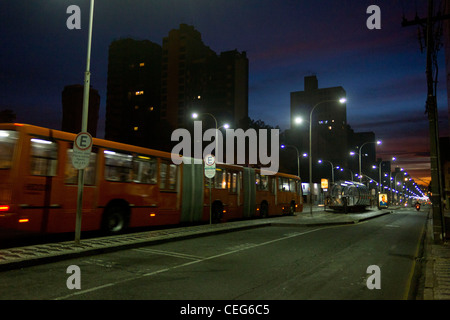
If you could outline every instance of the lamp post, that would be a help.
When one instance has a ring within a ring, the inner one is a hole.
[[[314,105],[310,112],[309,121],[309,179],[310,191],[309,195],[310,205],[310,214],[312,217],[312,212],[314,189],[312,183],[312,115],[314,110],[320,105],[324,103],[331,102],[336,102],[336,100],[324,100]],[[342,104],[346,102],[346,98],[342,98],[338,100],[341,104]]]
[[[297,172],[299,179],[300,177],[300,153],[297,147],[292,145],[285,145],[283,144],[279,147],[282,149],[284,149],[288,147],[293,148],[296,150],[297,156]]]
[[[362,180],[361,160],[362,154],[362,148],[367,144],[374,143],[378,145],[379,145],[383,142],[380,140],[376,140],[378,141],[369,141],[362,144],[361,147],[359,147],[358,155],[359,159],[359,174],[360,184]],[[350,152],[350,155],[355,155],[355,152]]]
[[[228,129],[230,125],[226,124],[225,124],[220,127],[218,127],[217,120],[215,116],[213,114],[209,113],[199,113],[201,114],[196,113],[192,113],[192,115],[191,115],[193,119],[197,119],[200,115],[206,115],[210,116],[214,120],[215,126],[215,155],[218,160],[221,161],[223,160],[220,153],[219,154],[218,145],[218,130],[222,128]]]
[[[332,162],[327,160],[320,160],[322,159],[318,160],[318,163],[322,163],[324,161],[328,162],[331,166],[331,170],[332,184],[334,184],[334,168],[335,168]]]

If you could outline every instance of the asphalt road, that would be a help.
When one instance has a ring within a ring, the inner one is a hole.
[[[306,227],[298,226],[271,226],[149,246],[93,256],[84,257],[0,273],[0,299],[116,299],[125,300],[129,299],[234,300],[273,300],[324,299],[353,300],[406,299],[415,282],[412,271],[419,253],[419,245],[426,221],[426,213],[401,208],[393,213],[355,225]],[[79,266],[79,272],[66,273],[70,265]],[[380,288],[369,289],[367,285],[368,279],[371,284],[379,284]],[[80,284],[80,289],[68,289],[67,282],[73,285]],[[368,266],[379,266],[379,272],[368,271]]]

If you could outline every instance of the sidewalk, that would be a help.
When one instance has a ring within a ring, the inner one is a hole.
[[[432,237],[432,226],[431,213],[429,213],[429,219],[427,225],[426,239],[424,245],[425,270],[423,271],[424,275],[424,285],[423,300],[450,300],[450,242],[448,239],[442,245],[434,244]],[[444,212],[445,217],[450,217],[450,212]],[[450,230],[448,226],[446,230]]]

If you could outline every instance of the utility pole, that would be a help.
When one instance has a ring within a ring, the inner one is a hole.
[[[434,23],[438,21],[450,18],[450,15],[439,15],[433,18],[433,0],[428,0],[428,17],[425,19],[420,19],[417,17],[412,21],[408,21],[403,17],[402,26],[420,25],[426,29],[426,66],[427,88],[426,113],[428,114],[429,125],[430,147],[431,179],[433,231],[433,235],[434,243],[439,244],[443,243],[445,236],[445,226],[441,198],[442,190],[439,141],[438,114],[437,109],[437,102],[435,88],[435,81],[433,71],[433,63],[435,63],[438,47],[434,40]]]

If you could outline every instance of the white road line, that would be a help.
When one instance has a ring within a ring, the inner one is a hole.
[[[295,237],[301,236],[321,230],[331,228],[330,226],[326,226],[299,233],[289,235],[276,239],[268,241],[249,247],[244,247],[229,251],[223,253],[208,257],[188,262],[178,265],[162,269],[152,272],[136,276],[110,283],[88,289],[84,290],[77,291],[67,295],[56,298],[53,300],[62,300],[70,298],[79,295],[99,290],[108,287],[135,280],[155,275],[176,269],[188,266],[202,262],[222,257],[250,249],[259,247],[289,239]]]
[[[136,248],[138,249],[133,249],[133,251],[138,251],[142,252],[155,254],[169,256],[174,257],[187,259],[194,260],[201,260],[205,258],[203,257],[175,252],[166,251],[153,249],[147,248]]]

